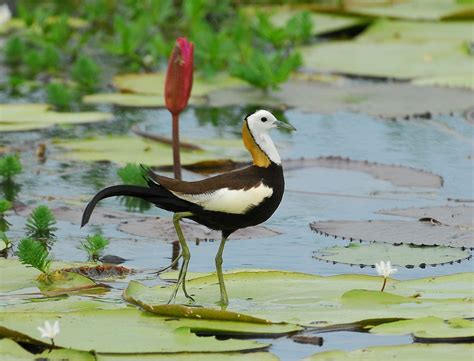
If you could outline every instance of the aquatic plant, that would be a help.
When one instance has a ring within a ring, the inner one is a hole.
[[[47,87],[47,97],[48,103],[52,104],[59,110],[69,110],[74,99],[74,96],[67,86],[59,83],[50,83]]]
[[[382,292],[384,291],[387,281],[387,280],[393,273],[397,272],[397,269],[391,267],[391,262],[389,261],[385,262],[383,261],[379,261],[381,262],[375,264],[376,271],[378,275],[382,276],[384,279],[381,291]]]
[[[121,179],[124,184],[133,185],[144,186],[148,185],[145,179],[147,172],[147,168],[141,165],[135,164],[130,163],[125,166],[117,171],[117,174]],[[128,210],[137,210],[141,212],[150,209],[151,206],[150,203],[138,198],[132,197],[120,197],[121,202],[125,205]]]
[[[297,69],[302,63],[300,54],[296,53],[288,55],[284,52],[277,52],[272,55],[268,55],[263,52],[258,50],[254,50],[251,55],[233,63],[231,69],[231,74],[244,80],[256,87],[260,88],[267,92],[269,88],[277,89],[279,85],[287,80],[293,71]]]
[[[0,232],[4,232],[8,231],[11,224],[6,220],[5,216],[5,212],[6,212],[11,209],[11,203],[7,200],[2,199],[4,200],[0,200]]]
[[[10,66],[15,67],[19,66],[21,64],[26,47],[24,42],[19,36],[14,36],[9,38],[6,42],[4,46],[4,55],[5,63]]]
[[[46,338],[51,340],[51,347],[55,347],[54,339],[60,332],[59,322],[57,320],[53,323],[55,324],[50,324],[49,321],[45,321],[44,326],[42,327],[40,326],[36,328],[40,331],[42,338]]]
[[[22,165],[18,155],[14,154],[3,156],[0,160],[0,175],[4,182],[10,182],[14,179],[12,178],[22,172]]]
[[[179,115],[187,105],[190,97],[193,81],[194,45],[185,38],[178,38],[174,49],[169,59],[165,87],[165,99],[166,107],[172,115],[172,131],[173,153],[173,168],[175,179],[181,179],[180,145],[179,142]]]
[[[51,210],[46,206],[40,205],[32,211],[26,221],[27,235],[33,239],[38,240],[44,242],[52,239],[55,237],[54,232],[58,229],[54,227],[56,223],[55,217]]]
[[[53,259],[50,256],[48,250],[39,242],[33,239],[29,238],[25,238],[20,241],[16,254],[18,256],[21,263],[34,268],[45,274],[49,273],[51,264]]]
[[[100,80],[100,69],[96,62],[91,58],[82,54],[76,61],[73,65],[71,75],[73,80],[78,83],[80,87],[84,90],[92,90],[97,87]]]
[[[8,250],[12,248],[12,243],[11,241],[4,232],[0,231],[0,239],[3,243],[3,246],[0,247],[0,255],[1,253],[4,257],[8,252]]]
[[[148,169],[140,165],[136,164],[129,163],[124,167],[121,168],[117,171],[117,175],[121,178],[122,182],[129,185],[136,185],[145,186],[147,183],[145,177]]]
[[[86,237],[86,240],[81,242],[78,248],[87,252],[89,260],[98,261],[103,251],[109,244],[109,240],[105,238],[100,234],[94,234],[96,235]]]

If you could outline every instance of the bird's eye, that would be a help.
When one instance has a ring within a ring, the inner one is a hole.
[[[266,117],[262,117],[261,120],[262,122],[266,122],[267,120],[267,118]]]

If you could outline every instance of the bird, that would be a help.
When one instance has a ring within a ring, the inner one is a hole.
[[[220,305],[226,307],[229,303],[222,270],[224,247],[229,236],[239,229],[261,224],[270,218],[279,206],[283,196],[285,184],[281,158],[269,134],[271,129],[282,128],[292,131],[296,130],[291,124],[280,121],[268,110],[258,110],[245,116],[242,126],[242,140],[252,159],[252,164],[247,167],[235,170],[197,181],[184,181],[162,176],[148,169],[145,178],[148,186],[122,185],[110,186],[97,193],[87,205],[83,213],[81,227],[88,223],[96,205],[101,200],[109,197],[120,196],[136,197],[151,203],[160,208],[174,213],[173,222],[181,248],[181,255],[172,263],[177,263],[182,256],[183,260],[177,281],[168,303],[174,302],[178,291],[181,286],[185,297],[192,301],[193,297],[189,295],[186,289],[186,275],[191,255],[180,225],[181,219],[190,219],[211,229],[221,231],[222,237],[215,259],[215,264],[220,290]]]

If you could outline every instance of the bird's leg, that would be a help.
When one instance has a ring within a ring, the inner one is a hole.
[[[190,252],[181,228],[179,223],[182,218],[189,217],[193,215],[191,212],[180,212],[174,214],[173,218],[173,222],[180,244],[182,251],[183,263],[180,270],[177,283],[168,302],[169,303],[174,302],[175,299],[180,286],[182,286],[185,297],[186,297],[194,301],[194,300],[187,292],[185,286],[185,280],[190,258]]]
[[[220,302],[221,306],[227,306],[228,304],[228,298],[225,286],[223,274],[222,269],[222,265],[223,261],[222,256],[225,244],[227,238],[223,235],[215,260],[217,274],[220,288]]]
[[[172,268],[178,263],[182,256],[181,252],[172,262],[171,264],[155,272],[155,274],[159,275],[160,274],[169,269]]]

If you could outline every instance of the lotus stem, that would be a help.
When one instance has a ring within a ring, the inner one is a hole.
[[[381,292],[383,292],[387,283],[387,278],[384,277],[383,286],[382,284]]]
[[[173,167],[174,175],[175,179],[182,180],[181,171],[180,154],[179,131],[179,114],[172,114],[172,130],[173,152]]]

